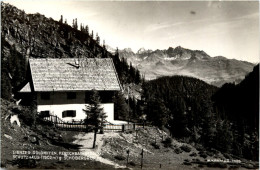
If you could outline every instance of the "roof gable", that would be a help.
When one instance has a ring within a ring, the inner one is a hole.
[[[115,91],[120,90],[120,85],[115,68],[113,62],[111,58],[69,58],[55,59],[48,58],[44,59],[29,59],[30,68],[32,79],[33,84],[35,91],[83,91],[95,89],[96,90],[108,90]]]

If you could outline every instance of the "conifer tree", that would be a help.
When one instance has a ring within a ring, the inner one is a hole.
[[[90,36],[93,40],[94,34],[93,29],[90,35]]]
[[[141,79],[140,72],[137,68],[135,71],[135,83],[137,84],[141,83]]]
[[[88,123],[94,125],[94,135],[93,148],[95,148],[96,138],[96,136],[99,129],[101,133],[103,133],[103,129],[105,121],[106,121],[105,118],[107,117],[100,104],[100,98],[98,93],[96,90],[92,90],[92,95],[91,93],[89,103],[90,104],[86,105],[86,110],[84,110],[87,116],[86,120],[85,118],[85,123]]]
[[[78,26],[77,19],[76,17],[75,22],[74,28],[77,29],[78,29]]]
[[[63,15],[61,15],[61,17],[59,21],[61,23],[63,23]]]
[[[113,97],[112,99],[114,104],[114,110],[115,118],[120,119],[126,119],[128,114],[128,107],[125,99],[122,92],[117,92]]]
[[[100,38],[97,32],[96,35],[96,40],[97,44],[100,44]]]
[[[88,25],[86,25],[84,31],[85,31],[88,36],[89,34],[89,29]]]

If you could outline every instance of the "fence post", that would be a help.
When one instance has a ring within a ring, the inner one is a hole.
[[[133,125],[133,129],[135,130],[136,129],[135,122]]]
[[[125,166],[128,166],[129,152],[130,154],[129,148],[127,151],[127,165]]]
[[[141,157],[141,170],[143,167],[143,150],[142,148]]]
[[[123,133],[125,129],[125,125],[123,123],[122,127],[122,131]]]

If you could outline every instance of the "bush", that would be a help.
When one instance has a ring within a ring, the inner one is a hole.
[[[196,158],[197,159],[192,159],[193,164],[194,163],[201,164],[201,161],[200,160]]]
[[[194,147],[199,151],[205,151],[205,148],[201,145],[198,144]]]
[[[23,122],[24,123],[29,126],[32,126],[35,122],[37,115],[36,113],[31,112],[31,110],[27,108],[23,108],[25,109],[22,109],[20,113],[18,114],[18,118],[22,120]]]
[[[184,162],[191,162],[187,159],[185,159]]]
[[[184,152],[179,148],[177,148],[173,151],[177,154]]]
[[[199,164],[198,167],[203,168],[204,166],[205,165]]]
[[[172,138],[168,137],[163,141],[161,142],[165,145],[163,146],[167,148],[172,146]]]
[[[121,160],[125,160],[126,158],[124,156],[120,155],[116,155],[114,158],[121,161]]]
[[[196,155],[198,154],[194,152],[192,153],[188,156],[194,157],[198,156]]]
[[[199,155],[199,156],[203,158],[207,158],[207,154],[205,152],[201,152],[200,150]]]
[[[131,162],[130,160],[129,165],[133,166],[136,166],[136,164],[132,161]]]
[[[185,162],[184,160],[183,164],[186,165],[193,165],[189,162]]]
[[[222,162],[207,162],[207,166],[210,167],[224,168],[227,168],[227,164]]]
[[[153,142],[150,144],[156,149],[160,149],[160,147],[157,143]]]
[[[190,147],[186,145],[182,145],[180,148],[184,151],[186,152],[190,152],[191,150],[191,148]]]
[[[240,168],[240,165],[230,165],[229,169],[236,169]]]

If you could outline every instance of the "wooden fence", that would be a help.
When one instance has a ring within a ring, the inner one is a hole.
[[[87,125],[82,121],[76,121],[66,122],[59,118],[59,117],[52,115],[48,116],[50,117],[44,117],[43,119],[44,121],[53,123],[55,127],[61,130],[76,131],[87,131],[91,129],[91,125]],[[123,132],[127,130],[136,130],[142,128],[143,128],[143,124],[139,124],[134,123],[130,124],[115,125],[111,124],[105,124],[104,129],[103,127],[104,132],[112,131],[113,132]]]
[[[66,122],[60,119],[59,117],[51,115],[52,116],[42,118],[45,120],[43,121],[45,121],[53,123],[55,127],[61,130],[76,131],[86,131],[90,128],[87,127],[89,126],[83,123],[85,122],[81,121],[78,121]]]
[[[140,124],[132,123],[134,124],[130,124],[116,125],[106,124],[104,128],[104,131],[110,131],[119,132],[123,132],[127,130],[136,130],[144,127],[142,126],[144,125]]]

